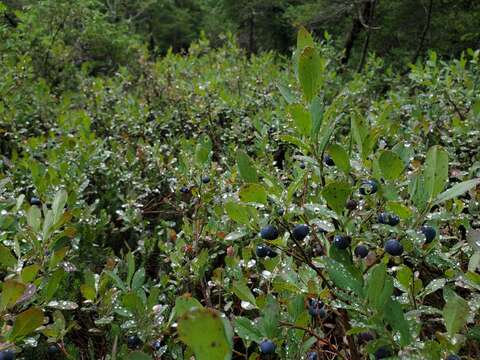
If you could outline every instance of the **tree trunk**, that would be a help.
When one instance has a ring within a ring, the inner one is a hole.
[[[433,6],[433,0],[430,0],[429,3],[428,9],[426,9],[426,20],[423,31],[422,32],[417,50],[414,55],[412,59],[412,63],[415,64],[418,59],[423,48],[426,36],[430,27],[431,22],[431,18]]]
[[[371,3],[369,15],[366,24],[368,26],[367,31],[367,33],[364,44],[361,58],[357,71],[361,72],[365,64],[370,40],[373,22],[375,9],[377,2],[377,0],[371,0]]]
[[[364,18],[368,18],[371,10],[372,4],[371,0],[365,0],[362,7],[354,16],[352,26],[350,31],[347,35],[344,47],[344,54],[341,60],[342,65],[346,65],[350,59],[352,50],[355,44],[356,39],[364,27],[362,24],[361,16]]]

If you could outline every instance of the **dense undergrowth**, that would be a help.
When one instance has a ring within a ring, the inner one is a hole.
[[[94,63],[72,64],[75,52],[66,42],[39,54],[28,44],[28,26],[18,34],[2,33],[0,87],[0,183],[1,347],[14,351],[17,358],[123,359],[229,359],[277,358],[282,359],[352,359],[382,358],[382,354],[401,359],[443,359],[454,353],[467,360],[480,357],[480,231],[479,206],[480,144],[479,52],[468,51],[463,58],[445,63],[431,53],[428,60],[401,75],[372,56],[361,75],[341,68],[339,57],[327,41],[317,44],[302,29],[292,61],[269,53],[248,57],[231,42],[219,49],[211,49],[206,41],[193,44],[187,56],[171,54],[154,61],[140,46],[117,48],[120,65],[101,72],[91,70]],[[403,251],[394,250],[383,245],[390,239],[398,240]],[[364,245],[368,253],[363,259],[357,245]],[[307,236],[294,226],[307,224]]]

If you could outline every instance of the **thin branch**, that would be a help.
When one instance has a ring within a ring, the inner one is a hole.
[[[433,7],[433,0],[430,0],[429,3],[428,9],[426,9],[426,17],[427,15],[426,21],[420,40],[417,50],[412,60],[412,63],[415,64],[418,59],[423,48],[425,39],[429,29],[430,28],[432,11]]]

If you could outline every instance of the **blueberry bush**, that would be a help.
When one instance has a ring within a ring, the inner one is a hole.
[[[202,360],[253,359],[476,359],[480,357],[480,140],[479,51],[468,50],[460,59],[444,61],[431,52],[426,62],[413,65],[405,76],[372,55],[361,74],[345,71],[329,36],[317,41],[302,27],[291,60],[267,53],[247,57],[230,39],[222,48],[212,49],[204,38],[191,46],[187,55],[168,53],[163,59],[150,59],[147,50],[120,37],[113,43],[115,28],[103,29],[101,49],[108,45],[117,67],[88,58],[81,66],[73,60],[94,47],[88,31],[42,45],[27,24],[36,14],[22,17],[23,27],[15,34],[1,27],[0,120],[0,280],[0,359],[193,359]],[[95,18],[82,17],[85,29],[97,29]],[[100,65],[109,71],[95,72]]]

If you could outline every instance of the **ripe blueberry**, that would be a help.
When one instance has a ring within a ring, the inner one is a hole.
[[[186,194],[190,192],[188,191],[190,191],[188,187],[182,187],[180,190],[181,193]]]
[[[359,191],[361,195],[368,195],[376,193],[378,189],[378,185],[376,181],[374,180],[366,180],[364,181],[363,181],[360,187]]]
[[[268,340],[265,340],[260,343],[260,350],[262,354],[273,354],[275,351],[275,345],[272,341]]]
[[[152,344],[152,348],[156,351],[160,350],[161,346],[161,341],[159,340],[155,340]]]
[[[346,208],[351,211],[356,209],[358,205],[358,204],[355,200],[351,199],[349,199],[346,203]]]
[[[278,230],[273,226],[272,225],[268,225],[268,226],[262,228],[260,232],[260,234],[263,239],[270,240],[275,240],[277,237],[278,239],[279,234]]]
[[[377,218],[379,223],[382,224],[388,224],[389,220],[389,214],[385,212],[383,212],[379,214]]]
[[[58,353],[60,349],[59,348],[57,344],[50,344],[47,349],[47,353],[50,355],[53,355]]]
[[[202,183],[207,184],[210,182],[210,178],[209,176],[205,176],[203,177],[202,178]]]
[[[391,226],[395,226],[399,224],[400,220],[399,216],[398,216],[394,214],[390,214],[388,224]]]
[[[387,358],[391,356],[391,350],[385,347],[381,347],[377,349],[374,354],[376,360]]]
[[[315,352],[309,352],[307,356],[307,360],[318,360],[318,354]]]
[[[403,249],[404,250],[402,245],[398,240],[394,239],[390,239],[385,242],[384,248],[387,253],[393,256],[399,256],[403,253]]]
[[[378,214],[378,222],[382,224],[387,224],[391,226],[395,226],[399,224],[400,220],[400,219],[397,215],[385,212]]]
[[[15,353],[11,350],[5,350],[0,352],[0,360],[15,360]]]
[[[343,249],[342,250],[346,249],[350,246],[351,242],[351,238],[349,236],[337,235],[334,237],[333,244],[333,245],[339,249]]]
[[[306,167],[305,163],[303,162],[301,162],[299,166],[301,169],[305,169]]]
[[[135,335],[131,335],[127,337],[127,344],[128,348],[133,349],[137,348],[141,345],[142,341],[141,340],[138,336]]]
[[[452,354],[451,354],[445,359],[448,360],[461,360],[461,359],[458,355]]]
[[[277,208],[277,215],[279,216],[283,216],[285,211],[284,210],[283,208],[279,208],[278,210]]]
[[[359,334],[358,335],[358,339],[360,343],[365,343],[373,340],[374,339],[374,335],[370,332],[364,332]]]
[[[308,311],[310,315],[311,316],[315,318],[322,318],[322,319],[327,317],[327,315],[326,311],[324,307],[324,303],[322,301],[311,299],[309,302]]]
[[[436,235],[436,230],[431,226],[426,225],[421,228],[421,232],[424,234],[426,243],[430,243],[431,242],[435,239]]]
[[[309,232],[309,228],[308,226],[304,224],[299,224],[301,225],[296,225],[292,231],[293,238],[298,241],[300,241],[304,239],[308,234]]]
[[[333,166],[335,165],[334,161],[331,157],[331,156],[327,154],[328,155],[325,155],[324,159],[324,163],[328,166]]]
[[[256,249],[256,253],[257,257],[262,258],[268,257],[272,258],[277,256],[277,254],[273,249],[266,245],[261,244],[263,245],[258,245]]]
[[[354,252],[355,256],[359,257],[360,258],[364,258],[368,255],[369,251],[367,247],[364,245],[359,245],[355,248]]]
[[[41,206],[41,200],[39,198],[35,197],[31,197],[30,202],[31,205],[40,206]]]

